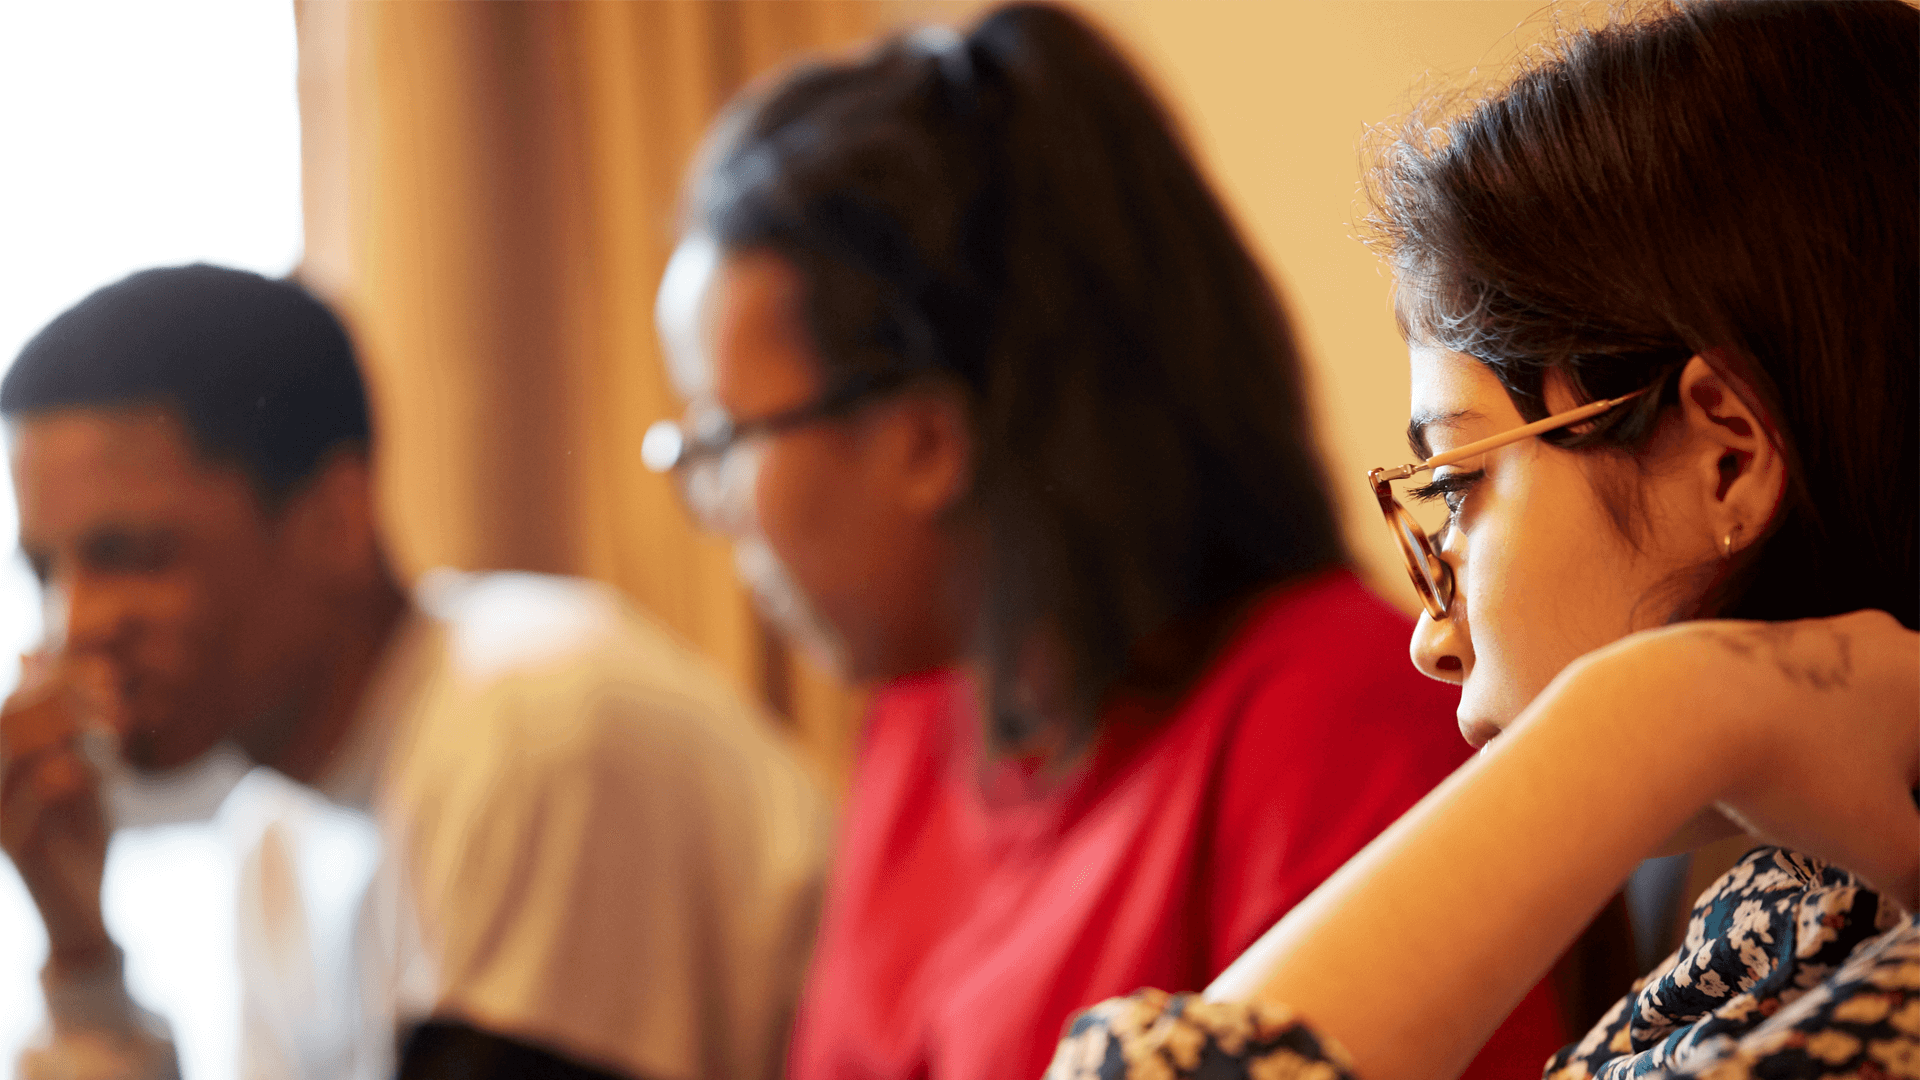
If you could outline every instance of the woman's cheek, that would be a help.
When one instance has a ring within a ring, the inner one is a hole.
[[[1601,630],[1621,618],[1616,575],[1621,569],[1596,548],[1592,531],[1602,523],[1583,519],[1566,507],[1541,507],[1544,517],[1529,542],[1503,545],[1505,586],[1499,599],[1493,603],[1497,613],[1492,631],[1500,638],[1504,669],[1511,686],[1509,708],[1517,715],[1571,663],[1617,636]]]
[[[753,487],[752,532],[770,548],[784,566],[800,580],[796,584],[807,587],[813,552],[820,548],[822,538],[815,535],[809,505],[812,500],[806,486],[806,473],[776,444],[765,449],[758,462]]]
[[[864,580],[874,572],[871,563],[863,559],[866,518],[859,485],[845,483],[850,464],[834,455],[831,447],[798,434],[770,443],[762,460],[755,493],[759,535],[783,565],[790,582],[812,607],[845,628],[848,619],[855,619]]]
[[[1534,610],[1537,598],[1552,594],[1545,567],[1538,564],[1536,548],[1516,540],[1513,520],[1493,513],[1482,513],[1466,524],[1456,542],[1459,591],[1474,657],[1460,707],[1461,716],[1504,726],[1516,716],[1546,682],[1539,678],[1540,611]]]
[[[1508,682],[1501,643],[1494,629],[1500,621],[1494,592],[1484,583],[1497,580],[1496,552],[1489,545],[1485,558],[1477,555],[1481,546],[1469,530],[1461,530],[1448,545],[1457,580],[1452,619],[1471,647],[1472,662],[1462,686],[1462,696],[1458,711],[1463,720],[1486,720],[1500,724],[1503,708],[1499,699]]]

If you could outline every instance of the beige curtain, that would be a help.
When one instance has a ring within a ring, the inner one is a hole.
[[[847,690],[796,663],[758,621],[733,576],[726,546],[691,530],[668,483],[643,468],[638,449],[647,423],[680,410],[663,372],[652,324],[652,296],[672,244],[675,194],[690,156],[717,109],[750,78],[808,52],[844,46],[930,9],[839,0],[655,0],[651,2],[401,3],[298,0],[308,239],[302,275],[348,316],[368,364],[381,438],[382,500],[395,558],[408,575],[436,565],[578,573],[611,582],[688,638],[788,722],[834,783],[843,783],[857,705]]]

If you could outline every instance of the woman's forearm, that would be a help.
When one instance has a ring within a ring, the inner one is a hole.
[[[1740,765],[1737,749],[1711,725],[1680,722],[1704,711],[1691,708],[1686,674],[1600,657],[1571,669],[1486,753],[1462,768],[1287,916],[1214,983],[1207,995],[1217,999],[1259,998],[1288,1005],[1347,1046],[1365,1080],[1420,1080],[1455,1076],[1642,858],[1716,799]],[[1647,716],[1650,697],[1663,703],[1659,717]]]

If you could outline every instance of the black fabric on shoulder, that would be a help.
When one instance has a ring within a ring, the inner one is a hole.
[[[398,1080],[599,1080],[643,1080],[575,1061],[555,1051],[485,1031],[457,1021],[433,1020],[414,1027],[401,1042]]]

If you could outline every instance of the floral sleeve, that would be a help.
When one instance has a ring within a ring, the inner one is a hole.
[[[1920,919],[1909,917],[1903,925],[1861,949],[1831,977],[1774,1014],[1739,1040],[1723,1036],[1705,1045],[1672,1071],[1672,1079],[1729,1080],[1828,1080],[1920,1077]]]
[[[1083,1012],[1071,1020],[1045,1080],[1175,1080],[1201,1077],[1218,1080],[1353,1080],[1345,1053],[1335,1042],[1314,1032],[1284,1007],[1234,1002],[1208,1002],[1194,994],[1173,994],[1145,989],[1125,998],[1112,999]]]
[[[1757,847],[1703,894],[1692,913],[1685,943],[1623,998],[1582,1040],[1564,1049],[1547,1065],[1546,1080],[1646,1080],[1653,1077],[1708,1075],[1724,1080],[1761,1076],[1774,1080],[1816,1080],[1827,1077],[1920,1076],[1920,943],[1914,920],[1847,871],[1777,847]]]

